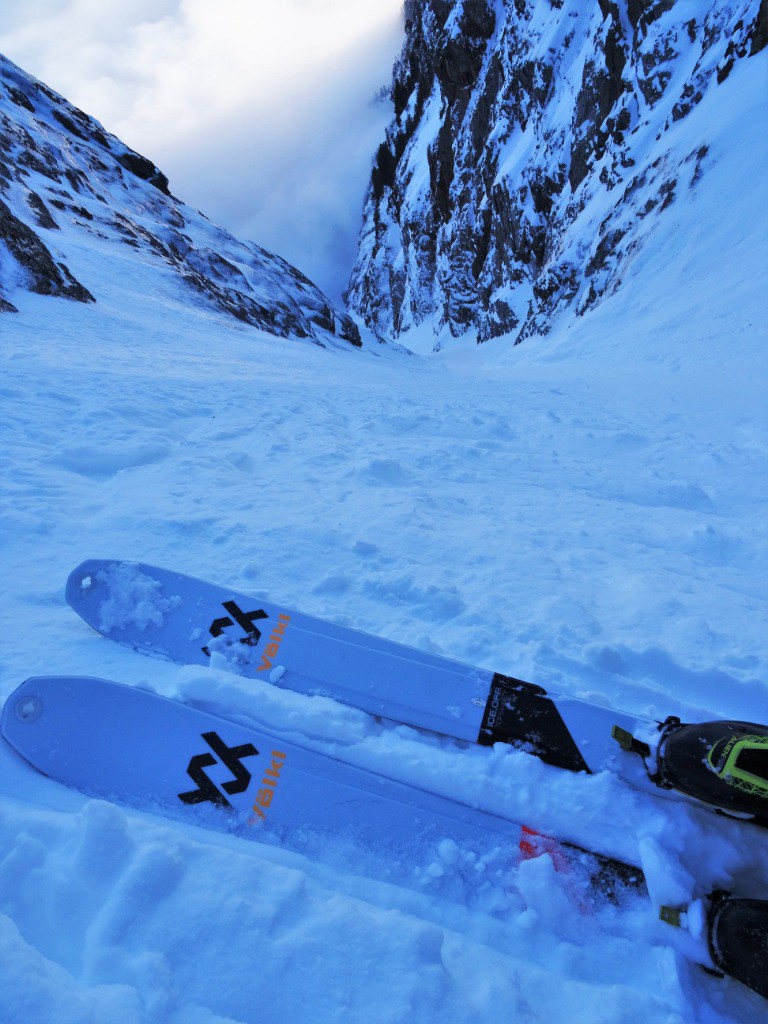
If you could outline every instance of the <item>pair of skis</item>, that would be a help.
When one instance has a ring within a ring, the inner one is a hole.
[[[216,652],[240,675],[268,680],[303,694],[320,693],[376,716],[457,739],[488,746],[500,742],[519,746],[548,764],[573,772],[613,771],[634,786],[659,795],[684,796],[706,806],[768,822],[768,728],[749,722],[711,722],[685,725],[673,717],[661,723],[590,702],[546,691],[540,686],[409,647],[174,573],[142,564],[89,560],[72,572],[65,593],[72,608],[101,633],[133,649],[182,664],[207,664]]]
[[[481,745],[509,742],[564,770],[579,772],[616,771],[633,785],[669,796],[679,793],[744,817],[768,818],[768,729],[751,723],[707,723],[687,726],[674,719],[659,723],[549,692],[538,686],[397,644],[177,574],[141,564],[90,560],[73,571],[67,585],[68,604],[99,632],[136,650],[183,664],[206,664],[216,654],[242,675],[266,679],[305,694],[321,693],[380,717]],[[226,821],[257,837],[263,829],[341,834],[412,857],[449,837],[469,851],[499,847],[518,859],[549,852],[556,864],[587,880],[593,890],[617,899],[627,890],[644,889],[641,869],[569,843],[540,835],[522,825],[350,765],[235,722],[122,684],[86,678],[48,677],[28,680],[6,701],[1,727],[4,738],[39,771],[75,788],[218,828]],[[754,987],[755,965],[740,975],[729,962],[726,971]],[[731,921],[720,900],[717,921]],[[723,970],[724,963],[710,943],[713,962]]]

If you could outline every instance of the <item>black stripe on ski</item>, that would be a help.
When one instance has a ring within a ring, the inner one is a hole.
[[[521,745],[548,764],[575,772],[591,772],[556,706],[541,686],[496,673],[493,678],[477,740],[479,744],[489,746],[497,742]]]

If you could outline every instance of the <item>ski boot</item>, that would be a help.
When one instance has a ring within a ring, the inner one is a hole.
[[[666,923],[685,928],[697,939],[705,939],[713,967],[704,965],[709,972],[732,977],[768,1000],[768,900],[737,898],[724,891],[716,891],[705,900],[696,900],[685,909],[661,906],[660,916]]]
[[[648,742],[633,736],[625,730],[614,725],[612,735],[624,750],[638,754],[643,758],[651,780],[661,788],[677,790],[736,816],[745,816],[757,819],[761,824],[768,824],[768,728],[756,724],[736,721],[717,721],[685,725],[673,715],[659,726],[659,735]]]

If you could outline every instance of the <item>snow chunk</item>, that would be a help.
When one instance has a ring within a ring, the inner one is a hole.
[[[142,632],[149,627],[162,627],[166,615],[181,605],[180,596],[163,597],[161,583],[143,573],[138,566],[122,563],[109,566],[96,574],[96,581],[108,589],[108,597],[102,602],[98,629],[106,635],[116,629],[125,629],[132,625]]]

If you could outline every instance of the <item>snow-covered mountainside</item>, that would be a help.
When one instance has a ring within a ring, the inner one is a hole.
[[[325,345],[296,344],[237,319],[185,281],[139,228],[164,242],[165,213],[180,212],[197,244],[218,253],[221,235],[152,184],[114,166],[100,144],[72,141],[113,169],[105,204],[85,190],[68,147],[44,164],[59,182],[23,163],[45,159],[43,131],[23,147],[4,130],[29,177],[8,179],[2,200],[97,302],[74,301],[6,284],[19,265],[3,250],[3,293],[19,312],[0,313],[0,701],[30,675],[73,674],[108,678],[230,714],[279,738],[639,864],[650,892],[617,905],[590,901],[548,855],[527,860],[493,842],[481,855],[450,842],[413,842],[408,856],[324,831],[216,831],[75,791],[39,774],[0,740],[0,1023],[5,1024],[435,1024],[506,1020],[528,1024],[752,1024],[765,1018],[765,1001],[740,984],[704,972],[702,945],[658,920],[659,904],[679,905],[717,889],[768,899],[765,831],[630,788],[613,773],[568,774],[510,747],[472,746],[382,720],[316,695],[233,674],[224,661],[185,668],[117,646],[86,626],[65,603],[64,584],[75,565],[90,557],[145,561],[605,705],[657,719],[768,719],[768,436],[765,268],[768,264],[768,132],[762,131],[768,48],[739,60],[665,136],[678,155],[709,145],[695,189],[686,176],[627,267],[623,285],[578,316],[572,304],[537,345],[447,343],[430,358],[405,358],[390,344],[360,351],[317,331]],[[27,181],[61,228],[38,228],[28,204]],[[130,219],[133,245],[116,241],[118,214]],[[32,113],[17,96],[12,116],[32,127]],[[26,98],[42,112],[50,98],[36,91]],[[283,301],[264,282],[264,301]]]
[[[154,271],[154,288],[172,290],[180,302],[194,302],[226,316],[286,338],[307,338],[322,344],[361,345],[360,332],[350,317],[338,310],[304,275],[281,259],[250,242],[242,243],[170,194],[167,178],[151,161],[129,149],[92,119],[0,55],[0,313],[15,312],[14,293],[20,289],[92,304],[104,298],[95,283],[94,263],[108,263],[112,274],[100,274],[102,280],[130,275],[132,265],[140,262]]]
[[[349,305],[379,334],[393,339],[426,322],[434,334],[471,335],[481,341],[503,335],[516,342],[549,332],[557,316],[568,310],[580,315],[626,286],[633,262],[683,192],[695,188],[719,157],[711,126],[701,117],[694,133],[677,130],[710,91],[718,89],[741,61],[752,59],[768,42],[767,0],[594,0],[406,0],[406,39],[391,88],[396,115],[375,158],[357,261],[348,291]],[[744,125],[744,131],[760,131],[759,124]]]

